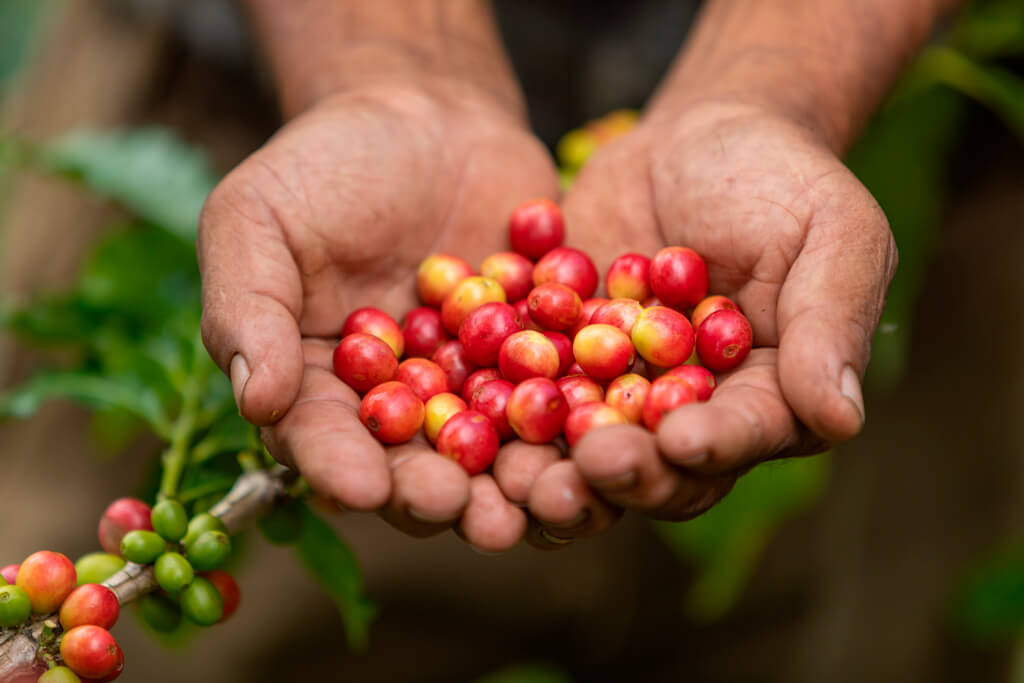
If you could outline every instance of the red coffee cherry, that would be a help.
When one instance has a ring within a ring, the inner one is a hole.
[[[360,420],[377,439],[386,444],[399,444],[410,440],[422,426],[424,415],[423,403],[409,387],[401,382],[391,381],[377,386],[365,395],[360,406]]]
[[[470,375],[477,369],[466,356],[464,348],[458,340],[453,340],[443,343],[432,356],[432,360],[444,371],[448,378],[450,392],[457,394],[461,392],[464,384]]]
[[[440,431],[448,420],[454,415],[467,409],[467,403],[457,395],[450,393],[442,393],[434,396],[426,402],[424,409],[424,432],[430,442],[436,444]]]
[[[386,343],[398,359],[404,354],[404,336],[401,329],[395,320],[386,313],[378,309],[370,307],[365,307],[356,310],[349,314],[344,323],[340,334],[343,338],[356,333],[362,333],[377,337]]]
[[[705,319],[698,330],[696,342],[697,354],[702,364],[713,372],[728,372],[741,364],[749,354],[752,346],[752,329],[748,320],[739,311],[726,309],[714,312]]]
[[[499,368],[504,378],[515,384],[534,377],[544,377],[552,380],[557,376],[560,365],[559,353],[553,342],[539,332],[524,330],[512,335],[505,340],[499,352]]]
[[[596,290],[598,281],[598,275],[597,270],[589,256],[580,250],[569,247],[559,247],[549,252],[535,265],[533,273],[533,281],[536,286],[551,282],[563,284],[576,291],[582,300],[590,298]]]
[[[445,299],[441,308],[442,323],[447,331],[453,335],[458,335],[459,328],[464,320],[475,310],[487,303],[496,302],[506,303],[506,294],[500,285],[493,279],[484,277],[474,276],[461,281],[449,294]]]
[[[674,367],[685,362],[694,349],[694,332],[687,318],[675,310],[661,306],[644,309],[638,317],[632,329],[631,338],[637,351],[649,364],[664,368]]]
[[[705,298],[695,307],[690,317],[693,328],[697,330],[703,322],[710,314],[720,310],[740,310],[737,304],[727,297],[719,295],[713,295]]]
[[[73,563],[64,555],[49,551],[40,551],[31,555],[22,562],[17,577],[17,585],[28,595],[34,612],[43,614],[55,611],[76,587],[76,573]]]
[[[573,341],[573,352],[576,359],[587,375],[598,380],[610,380],[628,371],[634,360],[634,348],[629,336],[622,332],[619,328],[604,324],[591,324],[581,330]]]
[[[411,310],[405,317],[402,327],[406,357],[418,357],[429,358],[449,337],[442,323],[440,312],[435,309],[427,307],[419,307]]]
[[[518,253],[535,260],[563,244],[565,233],[564,219],[558,205],[549,199],[537,199],[521,203],[513,212],[509,221],[509,240],[511,248]]]
[[[114,592],[105,586],[98,584],[92,583],[82,585],[73,590],[64,601],[60,608],[59,616],[61,624],[66,631],[81,625],[93,625],[108,629],[112,628],[118,619],[120,612],[119,600]]]
[[[664,415],[683,405],[697,401],[697,393],[686,380],[670,375],[666,375],[657,379],[652,383],[648,394],[645,400],[642,412],[644,425],[651,431],[656,431]]]
[[[480,265],[480,272],[481,276],[490,278],[498,282],[504,290],[509,303],[514,303],[525,298],[533,286],[532,280],[533,262],[521,254],[513,252],[498,252],[487,257]]]
[[[651,386],[650,381],[639,374],[629,373],[614,379],[607,387],[604,398],[605,402],[617,408],[627,419],[631,423],[640,425],[643,421],[643,407]]]
[[[421,300],[428,306],[439,308],[450,292],[463,280],[473,275],[472,267],[461,258],[441,253],[437,253],[428,257],[420,264],[417,274],[417,289]]]
[[[398,366],[398,360],[391,348],[379,338],[365,333],[355,333],[343,338],[335,349],[333,355],[333,367],[336,375],[358,393],[364,393],[376,386],[393,378]]]
[[[463,386],[461,394],[464,401],[468,404],[477,390],[486,383],[496,379],[502,379],[502,375],[497,368],[490,367],[488,368],[483,368],[472,373],[466,380]]]
[[[152,531],[150,507],[144,502],[135,498],[124,497],[116,500],[109,505],[104,512],[99,523],[98,533],[100,544],[106,552],[120,556],[120,546],[123,536],[128,532],[134,530],[145,530]]]
[[[441,429],[437,442],[438,452],[458,462],[470,476],[480,473],[490,466],[496,457],[499,445],[499,437],[492,423],[485,415],[473,410],[466,410],[452,416]]]
[[[601,427],[616,424],[627,424],[628,420],[617,408],[602,402],[591,402],[573,408],[567,416],[564,428],[567,441],[572,447],[588,432]]]
[[[569,409],[567,401],[553,381],[546,378],[539,377],[525,380],[517,386],[509,398],[506,408],[506,413],[510,424],[518,436],[526,442],[538,444],[551,442],[562,432]]]
[[[494,302],[482,305],[467,316],[459,328],[458,336],[467,357],[473,364],[482,367],[492,367],[497,365],[499,351],[503,342],[511,335],[523,329],[523,322],[513,306],[506,303]]]
[[[585,375],[575,375],[559,378],[556,384],[566,399],[570,410],[587,403],[604,401],[605,390],[593,379]]]
[[[206,578],[214,587],[221,596],[223,608],[223,614],[218,623],[222,623],[228,620],[237,611],[241,597],[241,593],[240,588],[233,576],[225,571],[219,569],[202,573],[202,576]]]
[[[693,250],[685,247],[674,246],[661,249],[651,261],[649,272],[649,281],[654,295],[659,298],[663,305],[678,309],[688,308],[696,305],[707,295],[709,280],[708,268],[704,260]]]
[[[605,279],[606,289],[610,297],[617,298],[627,298],[642,301],[652,295],[648,277],[651,261],[644,255],[633,253],[627,253],[615,259],[610,266]]]
[[[67,666],[80,676],[87,678],[104,678],[116,669],[123,656],[113,636],[104,628],[93,625],[84,625],[72,629],[66,632],[61,639],[60,652]]]
[[[550,282],[538,286],[532,289],[527,298],[530,317],[544,329],[560,331],[569,329],[575,325],[582,312],[582,301],[577,293],[567,286],[554,282]]]
[[[399,364],[394,379],[409,386],[421,401],[425,401],[437,394],[447,392],[449,388],[448,376],[435,362],[422,358],[410,358]]]
[[[691,365],[687,364],[669,370],[667,374],[679,377],[688,382],[695,389],[699,401],[706,401],[710,398],[716,387],[716,381],[714,375],[707,369],[699,365]]]
[[[480,385],[473,394],[468,405],[469,409],[479,412],[487,417],[493,424],[500,440],[505,441],[515,438],[515,433],[509,424],[506,412],[507,402],[515,387],[512,383],[502,379],[495,379]]]

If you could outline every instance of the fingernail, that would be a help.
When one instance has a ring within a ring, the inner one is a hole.
[[[709,454],[705,452],[701,452],[692,456],[678,460],[678,464],[684,466],[699,466],[705,464],[709,459]]]
[[[865,421],[865,411],[861,386],[858,375],[852,366],[846,365],[841,376],[841,392],[856,408],[860,416],[861,422]]]
[[[552,522],[546,522],[547,526],[554,528],[566,530],[575,528],[580,526],[589,518],[590,514],[589,509],[585,508],[577,514],[577,515],[567,522],[556,523]]]
[[[572,543],[577,539],[573,538],[563,538],[553,535],[546,529],[542,527],[539,530],[539,535],[548,542],[557,545],[567,545]]]
[[[250,377],[250,370],[246,360],[241,354],[236,353],[232,358],[230,364],[230,378],[237,407],[241,410],[241,406],[242,396],[246,385]]]
[[[427,524],[436,524],[450,522],[452,518],[432,515],[422,512],[410,507],[406,509],[409,516],[418,521]]]
[[[618,476],[593,482],[592,483],[599,488],[614,491],[622,491],[631,488],[635,485],[637,478],[637,474],[631,470]]]

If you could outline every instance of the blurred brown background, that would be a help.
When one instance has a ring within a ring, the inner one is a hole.
[[[605,537],[547,554],[523,547],[500,557],[481,557],[450,535],[426,541],[407,539],[370,516],[338,516],[337,524],[363,563],[370,594],[382,609],[367,655],[347,654],[335,610],[288,555],[253,536],[240,577],[244,600],[240,616],[182,648],[165,650],[127,618],[117,628],[129,664],[122,681],[469,681],[519,661],[554,663],[576,681],[815,682],[1011,681],[1015,664],[1012,645],[978,646],[958,636],[949,616],[950,595],[961,578],[985,553],[1021,535],[1024,512],[1024,365],[1017,351],[1024,343],[1024,289],[1019,262],[1024,252],[1024,160],[1019,142],[992,112],[973,105],[958,130],[939,228],[923,265],[923,288],[914,301],[908,363],[898,382],[868,393],[868,424],[863,436],[835,451],[831,481],[820,503],[780,529],[738,605],[719,621],[705,625],[687,619],[683,607],[690,571],[643,520],[630,518]],[[230,169],[278,126],[275,105],[230,3],[52,0],[39,25],[28,68],[21,71],[3,99],[6,127],[42,140],[74,128],[162,123],[207,150],[220,170]],[[509,2],[497,5],[517,68],[525,80],[538,132],[552,145],[563,131],[620,106],[639,106],[684,37],[695,3]],[[94,522],[110,499],[137,489],[152,444],[136,444],[135,453],[112,460],[92,444],[85,412],[55,403],[29,422],[0,424],[0,565],[44,547],[74,556],[95,549]],[[1,205],[0,287],[6,296],[23,296],[69,283],[84,249],[114,210],[58,183],[20,175],[9,180]],[[37,360],[8,339],[0,337],[0,387],[25,377]]]

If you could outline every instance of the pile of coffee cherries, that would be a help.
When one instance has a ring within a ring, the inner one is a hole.
[[[752,346],[752,328],[736,304],[724,296],[708,296],[709,277],[706,262],[692,249],[676,246],[663,248],[651,258],[630,252],[614,260],[604,279],[609,298],[594,298],[600,274],[585,252],[564,246],[565,223],[557,204],[545,199],[521,204],[512,214],[508,226],[511,251],[492,254],[481,263],[477,274],[465,260],[449,254],[431,254],[418,268],[417,289],[424,306],[408,311],[402,326],[378,308],[361,308],[348,315],[333,355],[334,373],[363,396],[359,414],[364,425],[385,445],[411,440],[421,429],[440,453],[457,461],[472,475],[483,471],[493,462],[501,442],[516,438],[539,445],[564,437],[571,447],[586,433],[604,425],[634,423],[655,431],[664,414],[684,404],[709,399],[716,385],[714,373],[730,371],[744,361]]]
[[[58,614],[59,651],[49,658],[50,668],[37,679],[43,683],[66,683],[112,681],[124,670],[124,655],[110,631],[120,616],[120,602],[116,593],[102,583],[130,562],[153,565],[159,592],[142,597],[138,607],[143,620],[158,632],[170,632],[179,626],[183,615],[198,625],[207,626],[227,620],[239,606],[240,590],[232,575],[220,569],[231,553],[231,541],[221,520],[205,512],[189,519],[181,503],[168,499],[151,507],[135,498],[120,498],[109,505],[99,523],[98,535],[105,552],[90,553],[74,563],[60,553],[43,551],[32,554],[21,563],[0,568],[0,629],[20,628],[28,624],[32,615]]]

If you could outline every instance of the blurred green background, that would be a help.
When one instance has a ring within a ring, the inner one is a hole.
[[[365,654],[351,654],[330,601],[281,553],[254,537],[241,561],[242,619],[172,647],[155,643],[130,620],[120,626],[130,668],[122,680],[286,680],[555,682],[620,680],[761,681],[1024,681],[1024,367],[1020,255],[1024,255],[1024,1],[975,2],[920,55],[850,155],[849,164],[886,210],[900,249],[900,266],[876,341],[868,381],[868,425],[863,436],[825,456],[763,465],[744,477],[724,502],[692,523],[651,525],[631,517],[610,535],[549,555],[523,548],[498,558],[479,557],[450,537],[421,542],[403,538],[370,517],[346,515],[332,521],[363,565],[367,591],[380,608]],[[160,440],[144,428],[148,393],[165,406],[174,403],[137,355],[194,352],[198,319],[198,279],[192,247],[197,211],[214,180],[272,133],[277,121],[271,93],[229,3],[0,0],[0,302],[5,330],[0,349],[0,388],[29,387],[1,404],[6,412],[31,420],[0,423],[0,498],[8,514],[0,536],[0,565],[47,547],[72,555],[93,549],[93,521],[111,497],[152,490]],[[695,5],[654,1],[647,3],[496,3],[539,132],[553,148],[562,133],[618,107],[638,107],[683,37]],[[98,412],[42,401],[67,394]],[[232,471],[196,483],[210,496]],[[213,371],[206,392],[223,397],[224,380]]]

